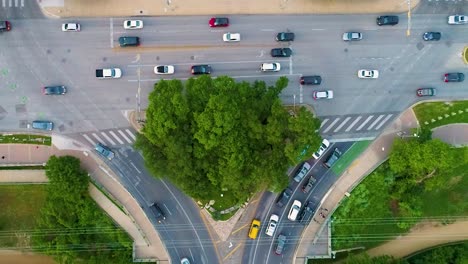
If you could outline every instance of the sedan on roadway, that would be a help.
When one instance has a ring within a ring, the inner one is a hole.
[[[142,29],[143,27],[143,21],[141,20],[125,20],[123,24],[124,29]]]
[[[50,131],[53,130],[54,125],[53,122],[50,121],[36,120],[32,122],[32,127],[33,129],[44,130]]]
[[[423,40],[428,41],[437,41],[441,39],[441,33],[439,32],[427,32],[423,34]]]
[[[286,243],[286,239],[288,238],[284,235],[280,234],[277,239],[277,245],[275,250],[275,254],[278,255],[282,255],[282,253],[284,250]]]
[[[225,27],[229,26],[229,19],[225,17],[214,17],[209,20],[209,26],[212,27]]]
[[[417,89],[416,93],[418,97],[431,96],[437,95],[436,94],[436,89],[434,88],[420,88],[418,89]]]
[[[273,235],[275,231],[279,220],[279,216],[275,214],[273,214],[270,216],[270,220],[266,230],[266,235],[271,236],[269,237],[273,236]]]
[[[49,86],[43,87],[43,94],[46,95],[62,95],[66,93],[67,91],[66,87],[62,85],[60,86]]]
[[[399,21],[399,17],[397,16],[391,15],[387,15],[389,16],[381,16],[377,17],[376,21],[378,26],[387,25],[397,25]]]
[[[278,199],[276,205],[281,208],[286,204],[288,203],[289,199],[290,199],[293,192],[292,189],[288,188],[286,188],[281,194]]]
[[[11,29],[11,23],[8,21],[0,21],[0,32],[6,31],[10,31]]]
[[[79,32],[81,28],[80,29],[80,24],[76,23],[66,23],[62,24],[62,31],[64,32],[75,31]]]
[[[343,34],[343,40],[346,41],[354,41],[361,40],[362,38],[362,34],[358,32],[347,32]]]
[[[468,16],[464,15],[452,15],[448,17],[448,24],[453,24],[457,25],[464,24],[468,23]]]
[[[206,74],[210,74],[211,72],[211,66],[209,65],[193,65],[191,69],[191,73],[194,75]]]
[[[314,159],[317,159],[321,157],[326,150],[330,145],[330,143],[327,139],[323,139],[321,144],[319,148],[313,155]]]
[[[226,42],[236,42],[240,41],[240,33],[228,33],[230,32],[223,34],[223,41]]]
[[[288,217],[289,220],[292,221],[296,221],[298,215],[302,205],[300,201],[299,200],[295,200],[292,205],[289,212]]]
[[[313,92],[313,96],[314,100],[321,99],[332,99],[333,97],[333,92],[332,90],[329,90],[325,91],[315,91]]]
[[[275,48],[271,50],[271,56],[274,57],[290,57],[292,53],[292,50],[289,48]]]
[[[444,82],[463,82],[465,77],[463,73],[446,73],[444,76]]]
[[[362,69],[358,71],[358,77],[361,78],[378,78],[379,76],[379,72],[376,70],[368,70]]]
[[[154,67],[154,73],[157,74],[174,74],[174,66],[170,65],[158,65]]]
[[[276,41],[294,41],[295,35],[293,32],[281,32],[279,33],[278,33],[276,37]]]
[[[181,260],[181,264],[190,264],[190,260],[189,262],[188,258],[182,258]]]
[[[108,159],[108,160],[112,160],[113,159],[115,155],[113,151],[111,149],[104,145],[100,143],[97,143],[95,147],[95,150],[102,156]]]
[[[280,71],[281,68],[280,63],[262,63],[260,69],[261,71],[266,72],[275,72]]]

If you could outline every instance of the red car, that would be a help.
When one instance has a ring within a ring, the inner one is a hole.
[[[5,31],[10,31],[11,29],[11,25],[9,21],[0,21],[0,32]]]
[[[225,27],[229,26],[229,19],[225,17],[214,17],[209,20],[209,26],[212,27]]]

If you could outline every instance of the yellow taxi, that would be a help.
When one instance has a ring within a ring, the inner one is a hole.
[[[256,239],[259,231],[260,229],[261,222],[259,220],[255,219],[252,222],[249,232],[248,236],[252,239]]]

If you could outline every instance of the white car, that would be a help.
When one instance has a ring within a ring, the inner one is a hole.
[[[295,200],[292,205],[288,215],[288,219],[292,221],[296,221],[298,215],[302,204],[301,203],[299,200]]]
[[[379,77],[379,72],[376,70],[368,70],[362,69],[358,71],[358,77],[361,78],[374,78],[374,79]]]
[[[275,72],[280,71],[281,68],[280,63],[262,63],[260,69],[264,72],[268,72],[270,71]]]
[[[224,34],[223,35],[223,41],[226,42],[236,42],[240,41],[240,33],[226,33]]]
[[[75,31],[79,32],[80,30],[80,24],[76,23],[66,23],[62,24],[62,31],[64,32],[71,31]]]
[[[468,23],[468,16],[464,15],[453,15],[448,17],[448,24],[464,24]]]
[[[344,33],[342,38],[343,38],[344,41],[352,41],[361,40],[362,38],[362,34],[358,32],[348,32]]]
[[[315,100],[318,99],[332,99],[333,97],[333,91],[331,90],[327,90],[329,91],[314,91],[313,93],[313,97]]]
[[[190,264],[190,260],[189,262],[188,258],[182,258],[181,260],[181,264]]]
[[[327,139],[323,139],[323,140],[320,147],[319,147],[318,151],[316,151],[313,155],[313,156],[315,159],[319,159],[330,145],[330,143]]]
[[[143,21],[141,20],[125,20],[123,24],[125,30],[126,29],[142,29],[143,27]]]
[[[266,235],[271,236],[269,237],[273,236],[273,235],[275,231],[279,220],[279,216],[275,214],[273,214],[270,216],[270,220],[268,226],[266,230]]]
[[[170,65],[158,65],[154,67],[154,73],[157,74],[174,74],[174,66]]]

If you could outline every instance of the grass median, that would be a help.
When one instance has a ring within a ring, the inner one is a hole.
[[[416,106],[413,109],[419,122],[421,127],[432,129],[441,126],[449,124],[458,123],[468,123],[468,101],[456,101],[454,102],[435,102],[423,103]]]
[[[4,134],[0,135],[0,144],[31,144],[42,145],[51,146],[52,141],[50,136],[35,135],[23,134]]]

